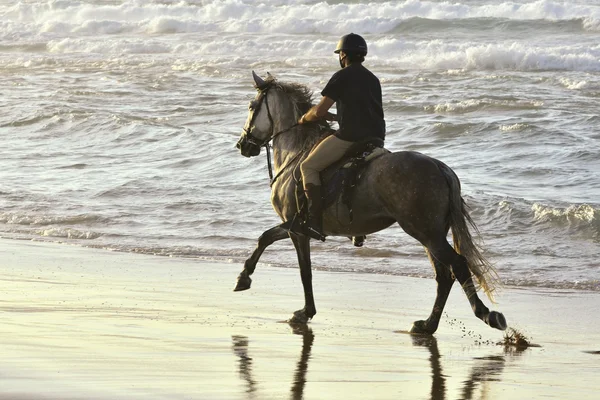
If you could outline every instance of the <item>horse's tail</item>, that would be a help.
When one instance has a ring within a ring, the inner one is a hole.
[[[471,225],[478,239],[480,238],[480,233],[476,225],[468,213],[467,206],[461,195],[461,189],[460,182],[456,174],[448,166],[439,161],[439,167],[446,179],[448,183],[450,191],[449,201],[450,209],[448,219],[449,225],[452,231],[454,247],[455,251],[466,258],[468,267],[472,274],[474,275],[479,286],[493,303],[494,301],[494,292],[499,282],[499,278],[497,273],[491,262],[484,257],[481,247],[475,243],[467,225]]]

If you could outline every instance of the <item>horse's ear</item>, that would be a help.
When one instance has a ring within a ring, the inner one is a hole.
[[[267,79],[272,80],[274,80],[275,79],[273,75],[269,74],[271,73],[267,71]]]
[[[261,90],[267,86],[268,86],[268,83],[266,82],[261,78],[253,71],[252,72],[253,78],[255,83],[255,87],[260,90]]]

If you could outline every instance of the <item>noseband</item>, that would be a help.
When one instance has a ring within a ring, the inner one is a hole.
[[[244,127],[242,136],[236,144],[237,149],[241,149],[242,144],[246,143],[259,148],[265,147],[267,155],[267,159],[268,169],[271,185],[274,183],[273,171],[270,152],[271,148],[270,142],[276,137],[294,128],[299,125],[297,122],[285,129],[274,133],[274,121],[270,111],[269,104],[267,100],[267,94],[272,85],[270,85],[263,89],[259,89],[261,96],[256,100],[251,102],[250,109],[253,110],[253,114],[247,129]],[[253,128],[255,127],[254,123],[255,119],[258,114],[263,103],[266,104],[267,115],[270,123],[269,134],[266,139],[262,139],[255,137],[252,133]]]

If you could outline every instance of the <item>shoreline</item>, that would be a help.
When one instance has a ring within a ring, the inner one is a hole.
[[[525,334],[536,346],[521,351],[497,345],[504,333],[490,328],[474,317],[460,287],[455,284],[438,330],[433,337],[403,334],[415,320],[428,316],[435,294],[435,280],[384,275],[315,271],[312,276],[318,314],[305,328],[295,328],[283,322],[304,303],[298,270],[258,266],[250,291],[232,293],[241,265],[115,252],[61,244],[1,239],[3,296],[0,303],[2,350],[0,399],[174,399],[272,399],[447,398],[523,398],[588,399],[597,398],[600,349],[600,320],[588,311],[600,307],[600,295],[592,292],[507,287],[498,294],[498,305],[485,304],[504,313],[510,326]]]

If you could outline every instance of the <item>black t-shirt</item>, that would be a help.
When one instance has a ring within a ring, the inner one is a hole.
[[[371,137],[385,138],[385,124],[382,103],[382,95],[381,86],[378,78],[360,63],[353,63],[335,73],[320,94],[328,97],[336,102],[339,130],[335,135],[341,139],[354,142]]]

